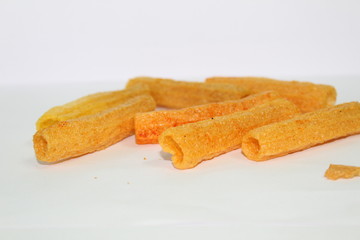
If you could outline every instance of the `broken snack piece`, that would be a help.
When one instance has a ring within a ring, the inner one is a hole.
[[[336,99],[336,89],[330,85],[316,84],[308,82],[290,81],[284,81],[267,78],[257,77],[213,77],[205,79],[207,83],[225,83],[232,84],[246,88],[255,93],[272,90],[277,92],[283,97],[291,101],[297,105],[303,112],[308,112],[320,109],[326,107],[335,105]]]
[[[201,82],[193,82],[177,81],[169,79],[154,78],[148,77],[139,77],[128,80],[127,87],[131,87],[140,84],[148,86],[150,88],[151,94],[154,98],[158,106],[173,108],[182,108],[209,103],[240,99],[250,94],[248,90],[242,87],[229,84],[220,84],[216,83],[212,84],[208,84]]]
[[[182,169],[186,169],[193,168],[201,162],[230,151],[241,147],[243,136],[250,130],[254,128],[275,122],[291,118],[300,113],[299,109],[292,103],[284,99],[277,99],[244,111],[238,112],[223,116],[211,118],[211,119],[170,128],[164,131],[159,138],[159,142],[164,151],[172,154],[172,161],[175,168]]]
[[[306,113],[290,119],[254,129],[248,132],[243,140],[242,150],[246,157],[255,161],[261,161],[285,155],[294,152],[302,150],[333,140],[355,134],[360,133],[360,102],[350,102],[312,112]]]
[[[341,165],[330,164],[330,165],[326,172],[325,173],[325,177],[331,180],[336,180],[342,178],[347,179],[352,178],[358,176],[360,176],[360,167],[351,166]]]
[[[156,106],[155,102],[150,95],[141,95],[128,99],[124,102],[106,109],[101,108],[101,111],[90,115],[86,115],[76,118],[54,123],[48,127],[37,131],[33,138],[35,152],[36,156],[39,161],[52,163],[64,160],[103,149],[129,136],[134,133],[134,117],[137,112],[141,112],[154,110]],[[79,103],[79,107],[82,107],[82,103]]]
[[[141,144],[158,143],[158,138],[162,132],[171,127],[174,127],[189,123],[196,122],[218,116],[222,116],[236,112],[247,110],[258,105],[268,102],[281,97],[275,92],[269,91],[248,96],[239,100],[233,100],[216,103],[205,104],[181,109],[146,112],[136,114],[135,119],[135,135],[137,144]]]

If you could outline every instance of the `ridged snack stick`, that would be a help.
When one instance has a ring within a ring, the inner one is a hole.
[[[104,92],[97,93],[86,96],[60,106],[53,107],[42,115],[38,120],[36,124],[37,131],[47,127],[48,127],[57,122],[77,118],[88,115],[91,115],[100,112],[100,111],[114,107],[124,102],[133,97],[145,94],[150,94],[150,91],[148,87],[143,85],[135,85],[132,87],[124,90]]]
[[[148,86],[158,106],[173,108],[181,108],[204,104],[223,101],[240,99],[250,94],[248,90],[242,87],[229,84],[208,84],[201,82],[193,82],[177,81],[169,79],[154,78],[148,77],[139,77],[128,80],[127,87],[130,87],[134,85],[141,84]]]
[[[253,107],[281,97],[275,92],[269,91],[248,96],[239,100],[233,100],[216,103],[205,104],[181,109],[146,112],[136,114],[135,119],[135,135],[137,144],[141,144],[158,143],[158,138],[162,132],[171,127],[174,127],[189,123],[196,122],[214,117],[226,115],[239,111],[247,110]]]
[[[210,159],[219,155],[241,147],[242,139],[245,134],[252,129],[261,126],[286,119],[293,117],[301,111],[292,103],[284,99],[277,99],[270,102],[257,106],[246,111],[242,111],[227,115],[213,118],[195,123],[191,123],[168,129],[161,134],[159,138],[159,142],[164,151],[172,154],[172,161],[175,168],[182,169],[188,169],[194,167],[204,160]]]
[[[242,151],[250,160],[261,161],[285,155],[294,152],[302,150],[336,139],[359,133],[360,133],[360,103],[356,102],[350,102],[308,113],[303,114],[291,119],[258,128],[251,131],[244,137],[243,142]]]
[[[48,127],[37,131],[33,138],[35,152],[36,156],[39,161],[52,163],[64,160],[103,149],[133,134],[134,132],[134,117],[137,112],[141,112],[154,110],[156,106],[155,102],[150,95],[142,95],[129,99],[118,105],[96,113],[68,120],[57,122]]]
[[[336,99],[336,89],[330,85],[316,84],[308,82],[290,81],[282,81],[268,78],[254,77],[213,77],[205,79],[207,83],[223,83],[232,84],[246,88],[255,93],[272,90],[277,92],[283,97],[293,102],[300,108],[302,112],[308,112],[320,109],[326,107],[335,105]]]

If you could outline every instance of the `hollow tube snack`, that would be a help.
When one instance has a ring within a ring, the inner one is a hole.
[[[193,82],[177,81],[169,79],[154,78],[148,77],[139,77],[128,80],[127,87],[130,87],[137,84],[143,84],[148,86],[158,106],[161,106],[171,108],[181,108],[215,102],[219,102],[229,100],[234,100],[242,98],[250,94],[250,92],[242,87],[229,84],[206,84],[202,82]]]
[[[244,137],[243,142],[242,150],[246,157],[252,160],[261,161],[281,156],[298,151],[336,139],[355,134],[360,133],[360,102],[350,102],[304,114],[288,120],[272,124],[255,129],[251,131]]]
[[[137,144],[141,144],[158,143],[158,138],[162,132],[171,127],[174,127],[189,123],[196,122],[218,116],[221,116],[233,113],[239,111],[247,110],[253,107],[275,99],[280,98],[277,92],[270,91],[260,93],[248,96],[239,100],[233,100],[216,103],[205,104],[181,109],[173,110],[154,111],[150,112],[138,113],[135,116],[135,135]]]
[[[336,99],[336,89],[330,85],[316,84],[308,82],[290,81],[284,81],[267,78],[255,77],[213,77],[205,79],[207,83],[225,83],[238,85],[248,89],[254,93],[271,90],[276,91],[283,97],[286,98],[294,103],[304,112],[308,112],[320,109],[326,107],[335,105]]]
[[[330,164],[330,165],[326,172],[325,173],[325,177],[331,180],[336,180],[342,178],[347,179],[352,178],[358,176],[360,176],[360,167],[351,166],[341,165]]]
[[[135,85],[130,88],[124,90],[104,92],[97,93],[89,95],[63,105],[54,107],[49,110],[42,115],[38,120],[36,124],[37,131],[38,130],[45,128],[57,122],[77,118],[84,116],[93,114],[109,108],[114,107],[122,103],[127,100],[136,96],[146,94],[150,94],[150,90],[147,86],[143,85]]]
[[[34,147],[37,159],[44,162],[56,162],[64,160],[103,149],[133,134],[134,130],[134,115],[138,112],[154,110],[156,106],[155,102],[150,95],[142,95],[130,99],[116,106],[91,115],[88,115],[73,119],[57,122],[46,128],[40,130],[33,136]]]
[[[195,123],[191,123],[168,129],[161,134],[159,138],[159,142],[164,151],[172,154],[172,161],[174,166],[179,169],[185,169],[192,168],[199,164],[202,160],[207,160],[219,155],[241,147],[243,136],[250,130],[254,128],[293,117],[300,112],[296,105],[284,99],[277,99],[270,102],[257,106],[246,111],[242,111],[227,115],[213,118]]]

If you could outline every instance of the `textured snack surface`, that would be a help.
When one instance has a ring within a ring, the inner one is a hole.
[[[261,161],[284,155],[305,149],[339,138],[355,134],[360,133],[360,103],[356,102],[350,102],[308,113],[303,114],[292,119],[272,124],[255,129],[251,131],[244,137],[242,151],[250,160]]]
[[[196,122],[218,116],[221,116],[233,113],[239,111],[243,111],[272,100],[279,98],[279,95],[275,92],[270,91],[248,96],[239,100],[234,100],[216,103],[212,103],[175,110],[169,110],[140,113],[136,114],[135,119],[135,131],[136,143],[141,144],[158,143],[158,138],[162,132],[171,127],[174,127],[189,123]]]
[[[140,84],[148,86],[158,106],[173,108],[181,108],[215,102],[219,102],[229,100],[234,100],[242,98],[250,94],[248,90],[242,87],[229,84],[220,84],[216,83],[212,84],[206,84],[202,82],[193,82],[177,81],[169,79],[154,78],[148,77],[139,77],[128,80],[127,87],[129,87]]]
[[[254,128],[293,117],[299,113],[299,109],[292,103],[284,99],[277,99],[270,102],[254,107],[249,110],[213,118],[195,123],[191,123],[168,129],[161,134],[159,138],[159,142],[164,151],[173,154],[172,159],[174,166],[179,169],[184,169],[193,168],[202,161],[209,159],[229,151],[239,148],[241,145],[243,136],[250,130]]]
[[[282,81],[273,79],[257,77],[214,77],[206,79],[206,83],[226,83],[238,85],[248,89],[254,93],[271,90],[273,91],[277,91],[282,97],[286,98],[294,103],[304,112],[308,112],[320,109],[326,107],[334,105],[336,101],[336,92],[335,88],[329,85],[317,84],[312,83],[308,82],[290,81]]]
[[[358,176],[360,176],[360,167],[351,166],[341,165],[330,164],[330,165],[326,172],[325,173],[325,177],[331,180],[336,180],[342,178],[347,179],[352,178]]]
[[[91,115],[86,115],[78,118],[57,122],[48,127],[37,131],[33,138],[35,152],[38,160],[45,162],[56,162],[100,150],[105,148],[134,133],[134,117],[137,112],[150,111],[155,109],[155,102],[150,95],[141,95],[130,99],[116,106]]]
[[[149,88],[143,85],[134,85],[134,86],[125,90],[114,91],[106,92],[102,92],[89,95],[63,105],[54,107],[49,110],[42,115],[38,120],[36,124],[37,131],[38,130],[48,127],[57,122],[77,118],[84,116],[91,115],[110,108],[115,107],[133,97],[145,94],[150,94]]]

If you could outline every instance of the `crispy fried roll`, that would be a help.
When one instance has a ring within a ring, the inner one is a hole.
[[[181,108],[215,102],[219,102],[229,100],[236,100],[244,97],[250,94],[249,91],[239,86],[234,87],[234,85],[228,84],[207,84],[200,82],[192,82],[176,81],[169,79],[165,79],[146,77],[139,77],[128,80],[127,88],[137,84],[142,84],[146,85],[150,88],[152,96],[153,96],[158,106],[173,108]]]
[[[211,118],[212,117],[227,115],[239,111],[243,111],[272,100],[279,98],[279,95],[275,92],[270,91],[252,95],[239,100],[233,100],[196,106],[175,110],[169,110],[140,113],[136,114],[135,119],[135,129],[136,143],[141,144],[158,143],[158,138],[162,132],[171,127],[179,126],[188,123],[196,122]]]
[[[33,136],[34,147],[37,159],[44,162],[55,162],[82,155],[88,153],[103,149],[117,142],[134,133],[134,119],[135,113],[154,110],[156,106],[155,102],[150,95],[142,95],[130,99],[120,104],[93,114],[80,117],[68,120],[57,122],[46,128],[40,130]]]
[[[103,110],[111,108],[116,106],[122,103],[127,100],[136,96],[146,94],[150,94],[150,91],[148,87],[144,85],[134,85],[133,87],[123,90],[106,92],[102,92],[89,95],[63,105],[54,107],[49,110],[42,115],[38,120],[36,124],[37,130],[40,130],[60,121],[63,121],[97,113]]]
[[[261,127],[251,131],[244,137],[242,149],[244,154],[251,160],[262,161],[312,147],[326,142],[335,139],[359,133],[360,131],[360,103],[356,102],[351,102],[331,107],[325,108],[320,110],[304,114],[288,120]]]
[[[248,89],[254,93],[271,90],[276,91],[283,97],[284,97],[296,104],[303,112],[308,112],[334,105],[336,101],[336,91],[334,87],[328,85],[309,83],[311,82],[286,81],[282,81],[273,79],[256,77],[214,77],[206,79],[206,83],[223,83],[234,84]]]
[[[161,134],[159,138],[159,142],[164,151],[173,154],[172,159],[174,166],[179,169],[184,169],[193,168],[202,161],[206,160],[238,148],[241,146],[243,136],[250,130],[254,128],[275,122],[290,118],[294,116],[300,112],[296,105],[284,99],[277,99],[270,102],[254,107],[249,110],[213,118],[195,123],[191,123],[168,129]]]
[[[351,166],[341,165],[330,164],[330,165],[326,172],[325,173],[325,177],[331,180],[336,180],[342,178],[347,179],[352,178],[358,176],[360,176],[360,167]]]

